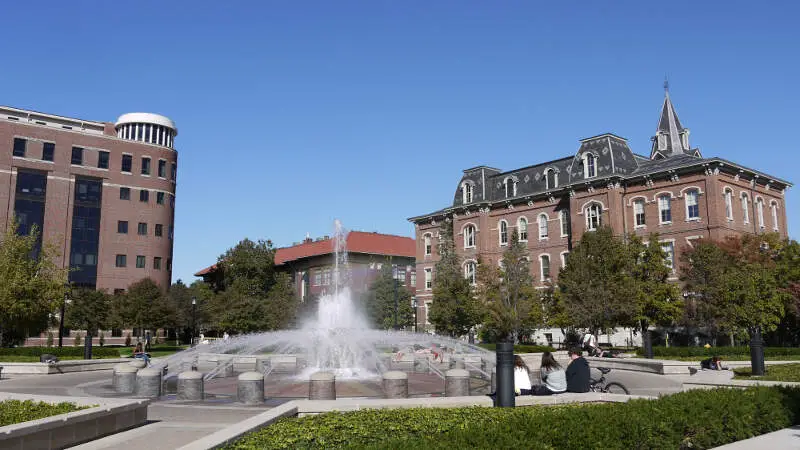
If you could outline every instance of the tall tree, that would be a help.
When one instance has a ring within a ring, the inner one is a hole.
[[[111,307],[111,296],[104,290],[86,289],[82,288],[73,290],[70,299],[69,305],[66,309],[66,315],[65,320],[70,328],[75,329],[86,329],[85,342],[86,349],[84,357],[91,358],[92,338],[100,328],[105,327],[108,323]]]
[[[712,241],[703,239],[696,242],[691,249],[683,253],[681,257],[681,280],[684,284],[684,288],[689,295],[685,310],[684,320],[686,325],[692,327],[704,327],[712,331],[725,331],[727,324],[723,322],[722,311],[720,310],[724,305],[722,297],[726,289],[724,276],[731,261],[728,254]]]
[[[271,241],[267,240],[252,241],[246,238],[232,248],[227,250],[225,254],[220,256],[217,265],[224,275],[224,288],[237,284],[238,289],[246,289],[249,295],[258,296],[267,293],[275,281],[274,272],[274,260],[275,250]]]
[[[116,295],[112,301],[116,322],[137,328],[143,333],[145,329],[155,329],[165,326],[174,321],[172,317],[174,313],[167,302],[161,289],[151,278],[145,278],[130,285],[126,293]]]
[[[266,306],[267,314],[269,321],[269,329],[274,330],[285,329],[293,327],[297,318],[297,314],[299,307],[299,300],[289,275],[285,273],[276,273],[274,281],[267,296]]]
[[[12,219],[0,243],[0,347],[13,344],[34,332],[40,331],[47,327],[47,316],[54,311],[55,306],[63,297],[68,270],[60,268],[53,262],[58,255],[57,249],[48,243],[42,246],[41,252],[36,253],[39,230],[34,225],[28,235],[19,235],[17,221]]]
[[[167,296],[167,300],[170,310],[174,312],[167,326],[175,329],[181,339],[185,342],[189,342],[191,338],[190,334],[193,332],[193,327],[197,328],[202,325],[209,325],[209,310],[214,294],[210,287],[205,283],[198,280],[187,286],[179,279],[171,286]],[[196,299],[196,304],[193,308],[192,299]]]
[[[397,317],[397,327],[408,327],[413,326],[413,310],[411,306],[411,292],[395,278],[391,264],[384,264],[377,277],[371,284],[367,292],[363,294],[362,301],[373,325],[381,329],[393,329],[395,324],[395,317]]]
[[[448,219],[443,221],[440,228],[437,252],[440,258],[434,268],[433,291],[433,300],[429,313],[429,320],[434,326],[437,332],[455,337],[463,336],[469,332],[471,328],[480,322],[482,314],[480,303],[473,295],[470,281],[465,278],[460,258],[455,250],[452,221]]]

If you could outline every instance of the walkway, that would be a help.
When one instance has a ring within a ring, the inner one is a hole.
[[[800,426],[795,426],[745,440],[740,441],[715,448],[714,450],[748,450],[771,449],[800,449]]]

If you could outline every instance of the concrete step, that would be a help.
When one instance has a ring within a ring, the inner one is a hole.
[[[198,423],[186,422],[166,421],[162,422],[153,422],[146,425],[71,448],[83,450],[117,449],[122,448],[129,450],[173,450],[224,428],[227,424]]]

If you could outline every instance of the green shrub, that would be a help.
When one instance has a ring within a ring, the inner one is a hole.
[[[5,401],[0,401],[0,427],[52,416],[77,411],[88,407],[80,407],[72,403],[66,403],[51,404],[43,402],[34,402],[30,400],[23,401],[15,400],[7,400]]]
[[[555,352],[557,350],[553,347],[549,346],[529,345],[522,344],[518,345],[514,345],[514,353],[541,353],[547,351],[551,352]],[[478,344],[478,346],[486,349],[492,351],[496,351],[496,344],[492,343],[486,343],[482,344]]]
[[[83,348],[77,347],[17,347],[15,348],[0,348],[0,357],[5,356],[32,356],[37,357],[43,354],[52,354],[58,357],[83,357]],[[97,358],[119,358],[120,354],[118,349],[108,348],[93,348],[93,356]]]
[[[82,342],[81,339],[81,334],[77,332],[73,340],[73,345],[76,347],[80,346]]]
[[[745,346],[739,346],[735,347],[711,347],[707,349],[703,347],[654,347],[653,350],[654,357],[701,357],[705,356],[740,357],[749,357],[750,353],[749,347]],[[786,347],[764,347],[765,357],[792,356],[796,356],[800,357],[800,348]],[[640,356],[644,354],[644,349],[638,348],[636,354]]]
[[[46,343],[47,347],[52,347],[54,342],[54,336],[52,332],[50,331],[47,332]]]
[[[613,403],[548,407],[523,407],[511,409],[483,408],[364,410],[346,413],[332,413],[298,419],[288,418],[244,437],[226,448],[243,449],[377,448],[384,449],[520,448],[552,449],[587,448],[627,449],[632,448],[709,448],[767,433],[800,423],[800,388],[758,387],[744,390],[731,389],[697,390],[680,393],[654,400],[632,400],[627,403]]]

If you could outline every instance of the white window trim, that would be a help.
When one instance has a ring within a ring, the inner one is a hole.
[[[564,217],[567,210],[560,210],[558,214],[559,214],[559,229],[560,237],[565,238],[563,237],[568,237],[568,233],[564,233]]]
[[[522,242],[528,242],[529,238],[530,231],[529,229],[530,225],[530,221],[528,221],[526,216],[520,216],[517,220],[517,226],[519,241]],[[525,237],[523,240],[521,230],[522,228],[520,224],[524,221],[525,223]]]
[[[582,210],[586,211],[585,217],[586,229],[588,231],[596,231],[602,224],[602,213],[603,209],[602,205],[598,202],[588,202],[587,206]],[[588,212],[588,209],[593,206],[598,206],[598,227],[590,228],[590,222],[591,216]]]
[[[433,290],[432,289],[433,279],[432,272],[432,268],[424,268],[424,290],[429,291]],[[428,282],[430,278],[430,287],[428,286]]]
[[[537,233],[540,241],[547,240],[549,239],[549,216],[545,213],[540,213],[537,217]],[[546,235],[542,236],[541,229],[541,225],[540,221],[543,216],[544,218],[545,231]]]
[[[477,242],[477,236],[478,228],[473,222],[468,222],[462,226],[461,233],[464,245],[464,249],[476,248]],[[474,231],[473,238],[473,245],[467,245],[467,235],[466,231],[468,226],[472,226]]]
[[[631,205],[633,216],[634,229],[647,229],[646,208],[647,200],[645,196],[636,197],[637,200],[633,201]],[[637,224],[637,218],[636,205],[641,203],[642,207],[642,212],[645,216],[645,220],[644,224]]]
[[[777,200],[771,200],[769,204],[770,209],[770,213],[773,223],[773,231],[779,231],[779,227],[778,223],[779,219],[778,214],[778,210],[779,206]]]
[[[684,199],[685,213],[685,218],[686,222],[696,222],[701,221],[701,217],[699,209],[700,203],[700,198],[701,192],[696,188],[686,188],[680,191]],[[688,199],[689,189],[695,189],[695,199],[696,205],[698,209],[698,217],[689,217],[689,208]],[[684,190],[686,190],[686,194],[684,194]]]
[[[703,235],[694,235],[692,236],[686,236],[685,238],[686,242],[689,247],[694,248],[694,246],[692,242],[698,240],[703,239]]]
[[[677,273],[676,266],[677,251],[675,239],[669,238],[671,239],[660,239],[658,244],[671,243],[672,245],[672,263],[671,272],[673,275]],[[669,278],[674,279],[674,276]]]
[[[475,191],[474,193],[475,183],[470,180],[466,180],[461,184],[462,198],[462,203],[465,204],[473,203],[474,201]],[[468,202],[467,195],[467,191],[466,186],[470,186],[470,191],[469,200]]]
[[[630,197],[627,202],[627,204],[630,208],[637,199],[643,199],[645,204],[651,203],[645,195],[637,195]]]
[[[506,220],[505,219],[501,219],[498,223],[498,240],[499,246],[503,247],[508,245],[508,224]],[[506,226],[506,242],[503,242],[502,235],[502,225],[505,224]]]
[[[723,201],[724,207],[726,211],[726,219],[730,222],[734,221],[733,206],[733,196],[734,194],[733,189],[726,185],[723,189]],[[731,200],[729,205],[728,200]]]
[[[554,168],[550,167],[546,169],[545,170],[543,174],[545,179],[546,189],[547,190],[551,190],[557,188],[559,184],[558,179],[558,173]],[[548,173],[552,171],[553,172],[553,176],[554,186],[550,186],[549,182]]]
[[[538,254],[539,269],[540,275],[540,282],[544,282],[552,279],[552,259],[548,253]],[[544,267],[542,263],[542,258],[546,255],[548,262],[548,266],[550,273],[550,277],[545,279],[544,272]]]
[[[698,194],[698,197],[704,194],[704,193],[701,188],[701,187],[693,185],[689,186],[687,186],[683,188],[679,191],[679,195],[677,197],[679,198],[684,197],[683,196],[686,191],[692,190],[696,190]]]
[[[567,251],[562,251],[561,253],[560,251],[561,267],[562,268],[564,268],[566,264],[566,260],[565,256],[569,254],[571,252]]]
[[[763,213],[764,207],[763,209],[764,203],[763,197],[756,195],[754,204],[755,204],[756,217],[758,225],[760,229],[765,229],[765,222]]]
[[[656,193],[653,197],[653,202],[657,202],[659,197],[666,195],[669,195],[670,199],[672,199],[676,198],[676,197],[673,192],[669,191],[661,191]]]
[[[667,225],[672,224],[673,220],[667,221],[663,221],[661,204],[659,200],[667,195],[658,195],[656,198],[658,209],[659,225]],[[667,203],[669,207],[670,215],[670,219],[672,219],[672,198],[674,197],[669,197],[669,202]]]
[[[743,224],[750,224],[750,218],[749,214],[750,210],[750,200],[749,195],[745,192],[741,192],[739,198],[741,207],[743,211]]]
[[[584,153],[581,158],[582,158],[584,173],[584,179],[594,178],[597,176],[598,168],[598,155],[594,154],[594,153],[590,151]],[[594,174],[590,176],[588,168],[588,155],[592,155],[594,162]]]
[[[591,199],[587,201],[581,206],[581,207],[578,213],[580,215],[584,214],[587,207],[588,206],[592,204],[598,204],[601,208],[601,212],[603,211],[607,211],[608,209],[601,200],[597,199]]]
[[[477,283],[477,261],[474,259],[466,259],[462,264],[464,278],[467,279],[468,277],[467,269],[470,264],[473,264],[474,269],[473,278],[470,283],[474,287]]]
[[[432,233],[428,232],[428,233],[423,234],[423,252],[424,256],[432,256],[433,241],[433,237]],[[430,244],[431,250],[429,254],[428,250],[428,242],[430,242]]]
[[[517,188],[518,180],[516,176],[509,176],[504,179],[503,183],[505,198],[512,198],[517,196]],[[508,194],[508,184],[510,180],[512,183],[512,191],[510,197]]]

